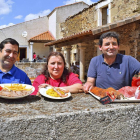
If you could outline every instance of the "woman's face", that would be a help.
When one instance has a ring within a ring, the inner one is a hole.
[[[51,56],[48,62],[48,70],[51,78],[55,79],[59,79],[62,75],[64,70],[64,62],[62,58],[60,57],[62,56]]]

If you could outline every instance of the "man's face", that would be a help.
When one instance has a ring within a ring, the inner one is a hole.
[[[109,38],[104,38],[103,41],[102,46],[99,46],[99,48],[105,56],[111,56],[109,57],[116,56],[117,55],[119,47],[117,41],[117,39],[112,37],[107,37]]]
[[[6,43],[4,47],[0,52],[0,63],[4,66],[6,66],[6,68],[12,68],[13,64],[16,62],[18,55],[18,46],[17,45],[13,45],[9,43],[7,45]]]

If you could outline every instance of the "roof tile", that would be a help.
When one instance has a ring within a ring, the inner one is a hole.
[[[28,41],[43,41],[41,40],[46,41],[51,41],[55,40],[55,39],[52,34],[48,31],[46,32],[45,32],[36,36],[35,36],[29,39],[31,40]]]

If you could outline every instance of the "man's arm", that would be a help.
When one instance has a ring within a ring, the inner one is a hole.
[[[87,78],[87,82],[84,84],[83,89],[85,93],[88,93],[89,89],[93,87],[94,85],[95,87],[95,80],[97,79],[89,77]]]

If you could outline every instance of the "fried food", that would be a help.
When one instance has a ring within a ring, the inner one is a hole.
[[[56,93],[55,89],[54,91],[54,88],[51,88],[47,90],[46,93],[47,94],[54,97],[63,97],[58,94],[59,91],[59,93],[62,93],[60,94],[65,96],[65,92],[58,88],[57,89],[58,92],[57,91]]]
[[[109,93],[110,95],[114,94],[116,99],[121,99],[121,98],[123,95],[118,91],[111,87],[107,88],[108,89],[103,89],[98,87],[94,87],[89,91],[91,92],[98,96],[102,98],[108,95],[106,94]]]
[[[12,84],[10,85],[4,85],[4,86],[0,91],[0,96],[11,97],[20,97],[25,96],[30,94],[32,90],[32,88],[29,89],[29,87],[27,90],[26,85],[18,84]]]
[[[32,89],[28,89],[27,90],[26,85],[18,84],[12,84],[10,85],[4,85],[3,89],[6,89],[10,91],[12,90],[13,91],[29,91],[33,89],[31,88]]]

